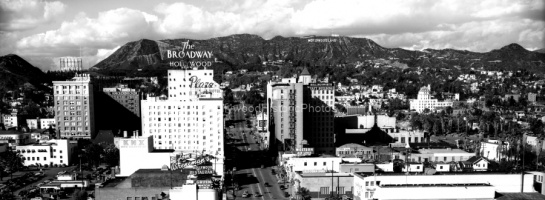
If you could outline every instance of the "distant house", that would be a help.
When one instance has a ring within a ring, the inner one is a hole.
[[[485,158],[481,156],[474,156],[472,157],[466,161],[462,161],[461,160],[460,165],[464,172],[465,171],[487,171],[488,169],[489,161]]]
[[[441,162],[431,162],[431,166],[438,172],[449,172],[450,170],[450,165],[449,163]]]

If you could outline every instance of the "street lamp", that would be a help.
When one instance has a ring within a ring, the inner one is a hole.
[[[84,182],[83,179],[82,167],[81,160],[82,156],[81,152],[78,156],[79,158],[80,164],[79,162],[80,167],[80,171],[82,183],[82,186],[81,187],[83,191]]]

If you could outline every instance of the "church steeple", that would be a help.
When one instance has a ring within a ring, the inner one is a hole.
[[[307,85],[312,82],[310,81],[312,80],[311,75],[306,67],[304,67],[304,68],[299,76],[298,81],[299,83],[303,83],[303,85]]]

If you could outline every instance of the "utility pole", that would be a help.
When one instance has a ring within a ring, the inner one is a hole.
[[[331,177],[331,186],[332,190],[331,188],[331,192],[330,195],[332,200],[333,198],[333,191],[334,187],[333,182],[334,178],[333,177],[333,160],[332,162]]]

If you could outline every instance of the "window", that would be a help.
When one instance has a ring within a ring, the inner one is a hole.
[[[367,180],[365,183],[365,186],[369,186],[369,182]]]
[[[329,187],[320,187],[320,194],[329,194]]]
[[[374,186],[374,181],[370,181],[370,186]]]
[[[307,166],[307,162],[304,162],[304,166]]]
[[[314,162],[314,166],[317,166],[317,162]]]
[[[132,197],[127,197],[127,200],[133,200]]]

